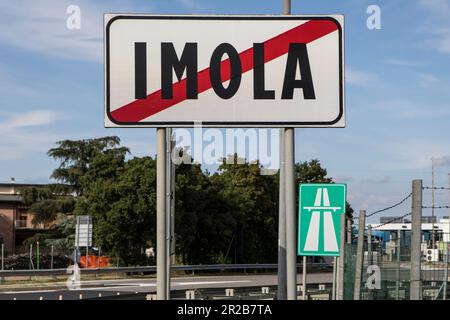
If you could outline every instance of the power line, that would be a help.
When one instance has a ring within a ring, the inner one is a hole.
[[[449,209],[450,207],[450,206],[422,206],[423,209]]]
[[[411,212],[408,213],[400,217],[397,217],[391,220],[386,222],[372,227],[372,229],[380,228],[381,227],[388,224],[398,221],[400,219],[402,219],[412,214],[411,213]]]
[[[378,213],[380,213],[389,210],[402,204],[408,199],[412,196],[412,193],[409,193],[408,195],[399,202],[391,206],[387,207],[383,209],[378,210],[368,215],[366,215],[366,218],[370,217]]]

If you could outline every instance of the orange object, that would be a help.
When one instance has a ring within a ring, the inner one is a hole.
[[[87,267],[86,264],[86,256],[81,256],[80,259],[80,264],[81,268],[101,268],[110,267],[110,258],[108,258],[104,256],[100,256],[100,257],[93,255],[88,255],[87,258]]]

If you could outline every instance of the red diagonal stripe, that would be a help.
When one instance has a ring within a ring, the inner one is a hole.
[[[268,62],[279,57],[288,52],[289,44],[293,42],[300,43],[309,43],[337,30],[337,26],[332,20],[311,20],[305,23],[265,41],[264,46],[265,54],[264,61]],[[111,112],[112,118],[120,122],[137,122],[179,103],[186,100],[186,78],[173,84],[173,99],[167,100],[161,98],[161,90],[156,91],[148,95],[146,99],[138,99]],[[253,47],[239,53],[242,65],[242,74],[253,69]],[[199,94],[211,88],[209,68],[207,68],[198,72],[198,92]],[[222,83],[230,79],[230,67],[229,58],[221,62]]]

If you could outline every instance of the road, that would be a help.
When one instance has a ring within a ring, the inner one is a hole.
[[[76,290],[70,290],[65,287],[65,282],[57,283],[58,287],[43,289],[2,289],[0,292],[0,300],[74,300],[98,298],[100,294],[102,298],[111,297],[117,298],[118,295],[124,295],[144,293],[154,293],[156,290],[156,279],[119,279],[115,280],[101,280],[83,281],[80,288]],[[222,276],[200,276],[180,277],[172,278],[171,291],[182,290],[199,289],[222,288],[240,288],[251,287],[276,286],[277,282],[277,275],[269,275],[244,275]],[[332,273],[310,273],[307,278],[307,284],[328,284],[332,282]],[[299,273],[297,280],[298,285],[302,283],[302,277]]]

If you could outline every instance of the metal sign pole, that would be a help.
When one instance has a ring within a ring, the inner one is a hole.
[[[332,300],[335,300],[336,298],[336,277],[337,269],[336,264],[337,266],[337,261],[336,257],[333,257],[333,270],[332,287]]]
[[[171,192],[170,215],[170,250],[171,264],[174,265],[176,264],[176,251],[175,247],[176,243],[175,232],[175,200],[176,178],[176,166],[171,157],[171,164],[170,168],[171,172],[171,182],[170,180],[171,187],[170,192]],[[171,150],[170,155],[172,158],[172,154],[175,149],[175,140],[171,140]]]
[[[344,296],[344,278],[345,260],[346,250],[345,246],[346,226],[346,218],[345,213],[341,215],[340,219],[341,223],[340,236],[340,255],[338,259],[338,270],[337,293],[337,300],[343,300]]]
[[[307,286],[307,256],[303,256],[302,281],[302,300],[304,301],[306,300]]]
[[[287,281],[287,300],[297,300],[297,278],[296,261],[297,257],[296,246],[296,229],[295,204],[295,174],[294,170],[295,158],[295,132],[294,128],[284,128],[284,141],[285,179],[286,223],[286,259]],[[291,14],[291,0],[284,0],[284,8],[283,12],[286,16]]]
[[[157,230],[156,228],[157,236],[157,250],[156,254],[157,266],[157,300],[163,300],[167,299],[167,263],[166,240],[167,236],[166,231],[167,227],[166,222],[166,149],[166,130],[163,128],[157,128]]]
[[[167,272],[166,283],[166,288],[167,292],[166,295],[166,299],[170,299],[170,282],[171,258],[172,226],[172,211],[171,213],[172,203],[171,199],[172,195],[172,163],[171,159],[172,143],[172,128],[166,128],[166,192],[166,236],[167,234],[166,243]]]
[[[77,218],[76,233],[75,248],[76,246],[74,257],[74,264],[77,264],[78,262],[78,257],[79,245],[80,229],[79,231],[80,223],[80,217],[78,216]]]
[[[296,246],[296,230],[295,201],[295,180],[294,163],[295,159],[294,150],[294,128],[287,128],[285,131],[285,172],[286,206],[286,254],[287,276],[287,300],[297,300],[297,294],[296,288],[297,284],[297,278],[296,261],[297,257]]]
[[[285,184],[284,173],[285,169],[284,152],[284,129],[280,129],[280,143],[279,147],[280,151],[280,159],[279,182],[279,215],[278,246],[278,277],[277,300],[286,300],[286,222],[285,197]]]

